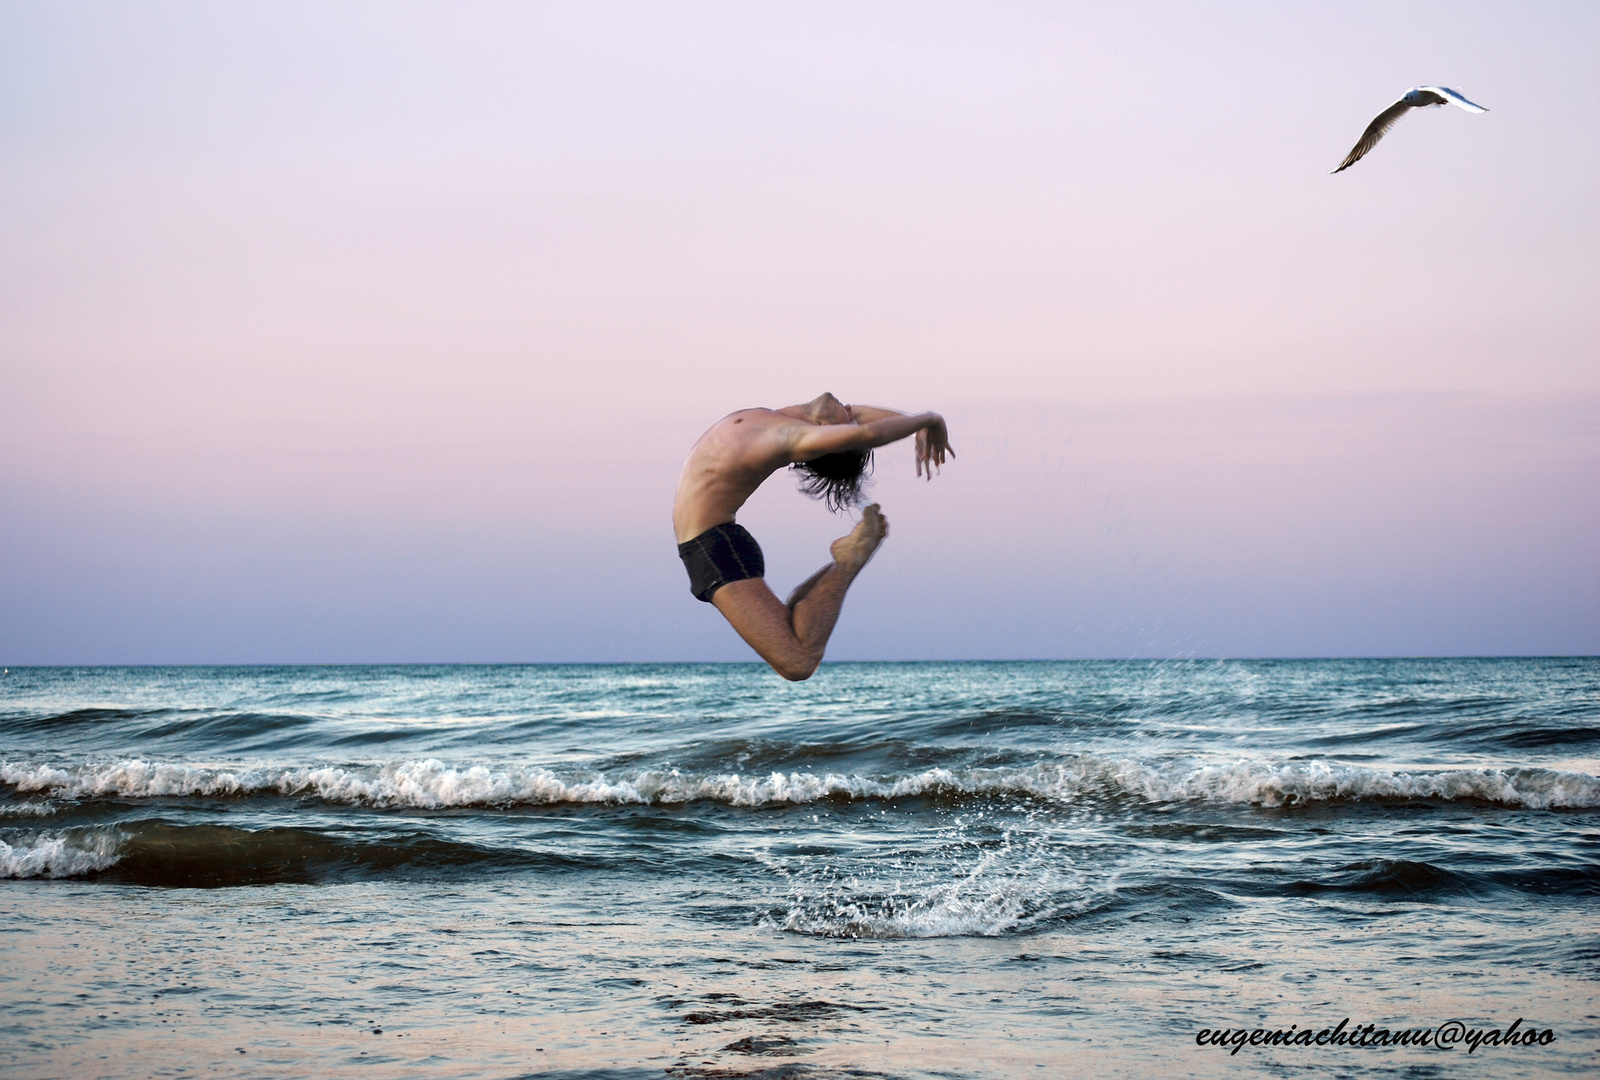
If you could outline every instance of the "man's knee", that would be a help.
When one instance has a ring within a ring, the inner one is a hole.
[[[789,681],[806,681],[815,671],[820,663],[821,656],[813,657],[808,656],[801,658],[785,658],[779,661],[771,662],[771,666],[782,677]]]

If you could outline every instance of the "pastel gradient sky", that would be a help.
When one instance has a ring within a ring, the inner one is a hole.
[[[830,659],[1600,653],[1600,4],[367,4],[267,4],[11,4],[0,6],[0,655],[3,663],[722,660],[752,657],[717,615],[689,596],[668,521],[677,469],[697,433],[729,410],[834,392],[848,400],[946,413],[959,457],[933,485],[916,483],[906,447],[881,452],[875,488],[894,533],[850,595]],[[775,476],[746,509],[780,593],[818,566],[842,523]],[[1492,111],[1433,110],[1409,117],[1361,164],[1329,176],[1372,115],[1420,83],[1456,85]]]

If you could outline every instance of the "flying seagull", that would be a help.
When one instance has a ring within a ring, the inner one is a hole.
[[[1438,106],[1449,103],[1473,113],[1482,113],[1488,110],[1470,101],[1453,89],[1435,86],[1415,87],[1404,94],[1399,100],[1379,114],[1368,126],[1354,147],[1334,173],[1344,170],[1358,161],[1371,150],[1386,133],[1412,108]]]

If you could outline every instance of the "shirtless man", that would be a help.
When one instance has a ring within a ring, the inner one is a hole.
[[[799,585],[784,603],[764,582],[764,559],[753,537],[734,521],[736,512],[772,473],[787,465],[802,473],[801,489],[836,510],[856,503],[873,448],[916,435],[916,473],[931,478],[950,451],[945,421],[933,411],[910,416],[882,408],[845,405],[828,392],[809,402],[776,410],[756,408],[732,413],[711,427],[692,447],[677,488],[672,516],[680,553],[688,571],[693,595],[716,606],[745,641],[786,680],[806,680],[817,668],[840,612],[847,589],[887,535],[889,525],[876,504],[867,506],[855,530],[831,544],[832,561]]]

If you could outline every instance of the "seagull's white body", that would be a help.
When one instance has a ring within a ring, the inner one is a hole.
[[[1334,172],[1342,171],[1360,160],[1410,109],[1453,104],[1468,112],[1481,113],[1488,110],[1470,101],[1454,89],[1435,86],[1413,87],[1371,122],[1347,157]]]

